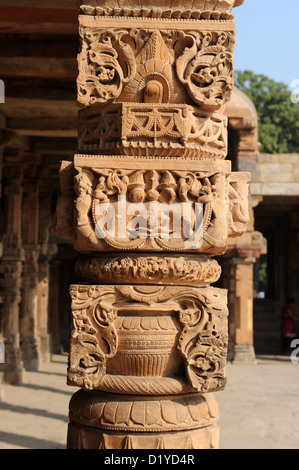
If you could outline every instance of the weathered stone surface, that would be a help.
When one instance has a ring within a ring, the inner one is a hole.
[[[232,0],[194,1],[130,2],[82,1],[79,22],[82,49],[78,57],[79,74],[77,82],[79,113],[79,152],[71,162],[63,161],[60,174],[61,194],[58,202],[56,234],[70,241],[81,255],[74,269],[83,281],[71,286],[72,312],[68,383],[82,389],[70,403],[69,448],[218,448],[217,408],[205,394],[223,389],[226,383],[225,368],[228,346],[227,291],[209,286],[220,278],[219,266],[211,257],[225,254],[230,241],[245,234],[250,221],[249,202],[249,172],[232,173],[231,162],[224,161],[228,150],[227,117],[222,111],[231,98],[234,84],[233,61],[235,29],[230,10],[243,2]],[[243,139],[244,149],[249,139],[247,134]]]
[[[73,396],[70,406],[70,414],[71,422],[68,435],[68,449],[164,449],[162,448],[173,449],[219,448],[219,428],[217,427],[218,409],[216,401],[211,394],[205,396],[199,395],[184,395],[174,398],[154,397],[156,398],[142,397],[137,400],[135,396],[113,396],[101,393],[79,391]]]
[[[113,258],[93,255],[82,257],[77,261],[75,268],[77,274],[82,277],[92,281],[122,284],[150,284],[196,286],[208,285],[219,280],[221,273],[221,268],[216,260],[195,256],[179,256],[181,255],[169,256],[162,255],[156,256],[145,256],[131,255],[123,254],[125,255]]]
[[[253,195],[268,196],[274,196],[278,195],[285,196],[294,196],[299,195],[299,154],[288,154],[274,155],[262,154],[258,156],[256,168],[256,173],[251,183],[251,191]]]
[[[129,1],[117,0],[110,1],[94,0],[85,0],[81,2],[81,9],[84,14],[89,15],[97,15],[129,17],[141,17],[145,18],[149,17],[158,19],[167,18],[179,19],[183,18],[206,19],[228,19],[232,17],[230,14],[233,7],[241,5],[244,0],[212,0],[208,1],[204,0],[162,0],[154,2],[148,0],[144,0],[137,2],[133,0]]]
[[[239,236],[245,232],[249,220],[248,201],[249,175],[245,173],[230,174],[230,162],[189,160],[186,172],[186,159],[138,157],[92,156],[77,155],[73,163],[62,163],[62,195],[58,204],[58,216],[57,233],[72,240],[76,249],[80,252],[125,250],[134,251],[175,251],[207,253],[221,256],[226,250],[229,236]],[[154,161],[155,169],[149,169]],[[201,216],[203,223],[198,223]]]
[[[170,20],[165,22],[161,31],[159,22],[149,19],[127,19],[125,30],[122,18],[104,18],[84,16],[79,18],[82,44],[82,50],[78,58],[79,67],[78,86],[78,102],[82,105],[107,104],[115,102],[181,104],[195,104],[208,111],[218,110],[230,100],[233,87],[233,56],[235,40],[235,27],[233,22],[204,22],[196,23],[196,32],[194,32],[194,23],[186,21],[176,22]]]
[[[73,322],[70,346],[69,383],[90,390],[94,389],[114,392],[144,394],[170,394],[195,390],[204,392],[222,389],[226,381],[224,372],[227,350],[227,321],[226,292],[215,288],[200,288],[148,286],[105,286],[95,285],[89,286],[75,285],[71,287]]]
[[[120,104],[115,103],[103,108],[99,106],[93,106],[80,111],[79,120],[79,150],[86,154],[104,154],[136,156],[194,157],[202,159],[221,158],[226,158],[227,152],[227,117],[219,113],[207,116],[195,107],[188,105],[159,105],[131,104],[124,103]]]

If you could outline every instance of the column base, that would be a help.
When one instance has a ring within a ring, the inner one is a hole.
[[[235,345],[234,349],[234,353],[233,364],[257,364],[254,347],[251,345],[243,346],[245,345]]]
[[[24,369],[19,369],[21,370],[9,371],[5,371],[4,374],[3,379],[3,383],[5,383],[11,385],[20,385],[24,383],[25,373]]]
[[[40,343],[39,338],[35,337],[27,337],[21,339],[22,360],[24,365],[24,368],[29,371],[38,371],[41,362]]]
[[[25,375],[25,371],[23,362],[21,359],[21,350],[17,347],[12,347],[6,343],[5,356],[5,363],[0,365],[0,372],[3,372],[2,379],[2,383],[12,385],[21,385],[24,381]]]
[[[195,394],[177,396],[157,397],[143,397],[115,395],[94,391],[88,392],[80,390],[73,397],[70,403],[70,420],[67,445],[67,449],[207,449],[219,449],[218,407],[214,396],[210,394],[205,395]]]
[[[44,363],[49,363],[51,359],[51,353],[50,340],[50,336],[49,334],[39,335],[40,346],[41,362]]]

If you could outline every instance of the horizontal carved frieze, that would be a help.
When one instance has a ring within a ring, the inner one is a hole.
[[[161,0],[155,2],[148,0],[135,1],[113,0],[106,1],[98,0],[85,0],[81,6],[82,13],[87,15],[102,16],[122,16],[126,17],[131,16],[135,17],[170,18],[178,19],[182,18],[187,19],[192,18],[197,19],[232,19],[231,11],[233,7],[241,4],[243,0]]]
[[[57,218],[57,235],[66,237],[73,241],[75,248],[82,252],[113,251],[177,251],[219,255],[226,251],[229,236],[238,236],[245,231],[249,219],[248,206],[249,173],[230,174],[230,162],[188,159],[188,171],[185,159],[175,158],[139,157],[93,156],[76,155],[73,163],[66,167],[62,163],[62,186],[64,190],[58,203]],[[70,182],[69,174],[73,174],[73,186],[68,188],[66,181]],[[64,225],[67,220],[73,220],[72,227]],[[238,185],[238,177],[242,183]]]
[[[139,26],[134,19],[128,19],[125,27],[122,20],[118,23],[117,19],[83,16],[79,18],[82,49],[78,57],[79,68],[78,85],[78,103],[84,106],[99,104],[104,105],[114,102],[147,103],[156,104],[195,104],[208,111],[219,110],[230,98],[234,83],[233,68],[233,55],[235,40],[235,27],[233,22],[184,22],[180,23],[178,29],[171,21],[156,25],[150,20],[143,20]]]
[[[221,268],[216,260],[194,256],[176,256],[168,257],[162,254],[159,256],[137,256],[139,255],[105,257],[92,255],[80,258],[77,262],[75,269],[77,274],[86,279],[97,282],[103,282],[119,284],[127,283],[132,284],[145,284],[182,285],[201,285],[210,284],[218,281],[221,274]]]
[[[122,154],[130,156],[140,155],[159,156],[192,157],[207,159],[219,158],[225,160],[227,153],[227,117],[217,112],[208,116],[203,115],[198,108],[186,105],[158,105],[115,103],[104,107],[100,106],[92,106],[79,112],[79,149],[82,153],[95,154]]]
[[[68,438],[68,449],[95,449],[108,450],[121,449],[125,450],[132,449],[140,450],[149,449],[161,451],[161,449],[182,449],[182,451],[188,449],[219,449],[220,428],[215,424],[209,425],[197,430],[188,430],[177,433],[172,431],[163,433],[163,429],[156,433],[136,433],[112,432],[79,425],[71,423],[69,427]],[[182,464],[193,463],[191,453],[187,458],[186,454],[183,458],[175,455],[170,456],[176,465],[179,458]],[[156,462],[158,457],[152,456],[152,463]],[[125,457],[116,457],[116,459],[128,459]],[[121,462],[117,460],[117,465]],[[127,464],[127,460],[123,461]]]
[[[215,425],[219,416],[217,402],[212,394],[203,395],[193,394],[174,397],[141,397],[113,395],[107,398],[107,394],[96,392],[87,393],[81,390],[73,396],[70,405],[70,418],[73,423],[80,426],[85,426],[108,431],[119,432],[129,431],[133,433],[148,433],[191,430],[204,428],[208,425]]]
[[[196,391],[205,392],[215,391],[224,387],[226,380],[224,370],[227,351],[227,320],[226,291],[207,287],[203,288],[159,286],[146,286],[72,285],[71,290],[73,323],[70,344],[70,358],[68,376],[69,384],[81,387],[87,390],[101,390],[119,393],[143,395],[148,394],[166,395]]]
[[[117,250],[160,251],[194,251],[203,253],[224,254],[227,244],[229,219],[228,182],[230,162],[226,161],[213,162],[194,160],[188,160],[188,171],[184,159],[134,157],[129,160],[124,157],[99,157],[77,155],[74,160],[75,175],[74,182],[76,197],[74,204],[74,246],[79,251],[113,251]],[[68,200],[62,199],[63,203],[68,207]],[[150,170],[151,166],[157,169]]]

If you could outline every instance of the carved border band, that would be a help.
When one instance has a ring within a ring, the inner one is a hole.
[[[219,280],[221,273],[221,268],[216,260],[194,256],[186,256],[182,257],[178,256],[166,257],[165,255],[157,256],[144,256],[132,255],[129,257],[125,255],[117,257],[98,257],[91,255],[82,258],[77,261],[75,268],[77,274],[91,281],[102,283],[123,284],[152,284],[175,285],[198,285],[196,286],[208,285]]]
[[[218,112],[206,117],[198,108],[186,105],[148,105],[144,104],[136,105],[124,103],[116,103],[104,108],[100,106],[95,106],[79,111],[79,151],[91,154],[109,153],[113,155],[144,156],[175,157],[211,159],[217,158],[224,159],[227,153],[227,118]]]
[[[204,428],[208,426],[215,425],[218,418],[218,410],[217,403],[213,395],[209,394],[205,396],[196,394],[188,395],[180,395],[177,397],[141,397],[117,395],[110,396],[108,401],[107,395],[98,393],[79,391],[73,397],[71,403],[71,418],[73,423],[85,426],[91,426],[98,429],[119,432],[128,431],[142,433],[155,433],[160,432],[163,428],[163,432],[192,430]],[[96,404],[94,401],[95,395],[97,399]]]

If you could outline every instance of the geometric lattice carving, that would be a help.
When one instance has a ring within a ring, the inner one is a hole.
[[[195,107],[184,105],[163,105],[129,104],[125,103],[119,104],[114,103],[104,108],[100,106],[94,106],[80,111],[79,130],[79,148],[83,153],[94,154],[102,153],[115,155],[120,154],[131,156],[137,155],[186,157],[188,158],[195,157],[203,159],[214,158],[224,159],[227,154],[227,118],[221,114],[216,113],[210,116],[205,116]]]

